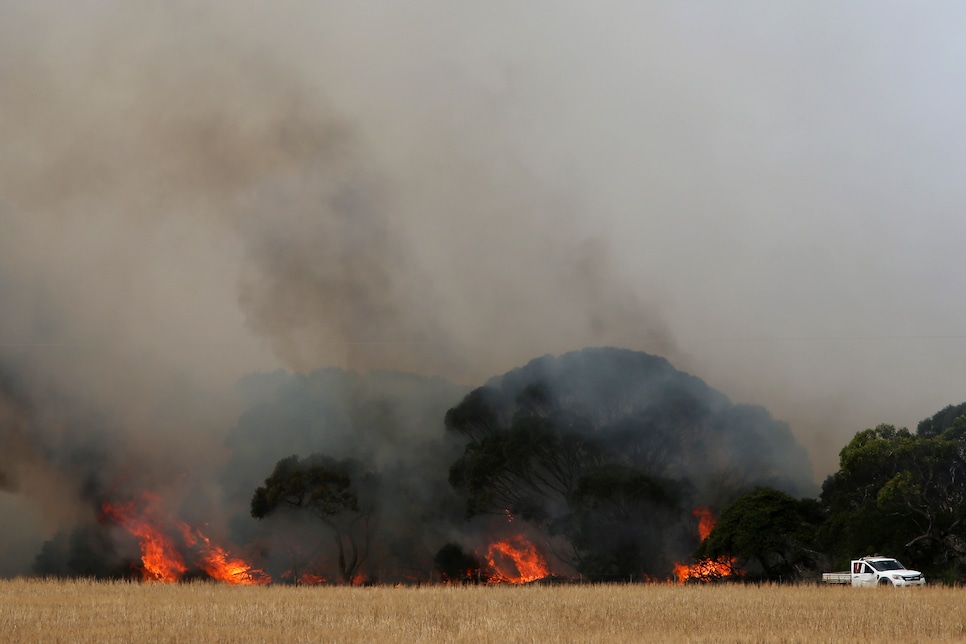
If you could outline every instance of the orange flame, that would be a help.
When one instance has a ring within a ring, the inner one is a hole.
[[[192,529],[189,525],[177,520],[178,527],[181,531],[187,544],[196,547],[197,551],[195,563],[213,579],[231,584],[244,585],[258,585],[271,583],[271,579],[264,571],[254,568],[242,559],[231,555],[222,547],[211,543],[209,538],[197,528]]]
[[[509,583],[518,584],[527,583],[547,577],[550,573],[546,562],[535,546],[520,535],[491,544],[483,556],[494,573],[490,580],[495,583]]]
[[[213,544],[200,530],[164,513],[159,495],[143,492],[138,501],[102,504],[101,519],[117,524],[138,539],[141,554],[142,574],[146,581],[175,582],[181,580],[189,567],[174,540],[166,533],[165,526],[172,526],[180,533],[184,544],[193,551],[193,564],[214,579],[231,584],[270,584],[271,578],[262,571],[254,568],[242,559],[231,555],[223,547]]]
[[[145,579],[152,581],[173,582],[179,580],[187,569],[183,558],[177,550],[173,541],[158,526],[157,516],[160,511],[160,497],[146,492],[141,499],[143,507],[139,512],[134,501],[111,505],[107,503],[102,504],[102,518],[107,519],[119,525],[138,539],[141,552],[142,572]]]
[[[745,573],[736,567],[736,558],[723,556],[716,559],[704,559],[692,564],[674,563],[673,572],[678,584],[685,584],[688,580],[705,581],[703,582],[718,580],[724,577],[744,574]],[[699,518],[698,532],[702,542],[707,539],[715,526],[716,520],[710,509],[704,506],[699,506],[693,509],[692,515]]]
[[[305,572],[296,578],[294,583],[301,585],[318,585],[328,583],[328,579],[323,575],[316,572]],[[280,574],[280,579],[291,582],[293,578],[293,569],[288,569]]]
[[[312,573],[305,573],[299,577],[299,582],[306,585],[314,585],[327,583],[327,578],[321,575],[316,574]]]
[[[704,559],[690,565],[681,563],[675,563],[673,571],[678,583],[683,584],[690,580],[706,582],[718,580],[724,577],[744,574],[735,565],[735,558],[722,556],[717,559]]]
[[[698,530],[700,538],[702,542],[707,539],[716,524],[716,520],[709,508],[705,506],[698,506],[693,510],[692,514],[699,518],[699,523]]]

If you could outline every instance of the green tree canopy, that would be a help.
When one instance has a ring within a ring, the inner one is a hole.
[[[763,487],[742,496],[723,510],[717,524],[695,552],[697,558],[735,557],[740,568],[760,568],[762,577],[773,580],[801,578],[814,568],[819,555],[816,549],[816,531],[822,520],[822,513],[818,501],[811,499],[798,500],[783,492],[771,488]]]
[[[934,437],[942,433],[947,429],[952,428],[958,419],[962,417],[966,417],[966,401],[958,405],[949,405],[930,417],[921,421],[917,427],[917,435],[924,437]]]
[[[912,434],[907,430],[885,425],[859,432],[840,454],[840,470],[823,485],[822,499],[829,510],[829,518],[824,531],[824,540],[841,560],[858,553],[887,552],[910,560],[920,568],[931,571],[962,569],[966,559],[966,418],[960,416],[939,433]]]

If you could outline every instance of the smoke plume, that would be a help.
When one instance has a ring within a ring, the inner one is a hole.
[[[224,442],[264,400],[237,381],[247,374],[285,369],[296,379],[333,366],[358,374],[392,370],[448,379],[454,396],[535,357],[608,344],[661,355],[738,401],[767,405],[810,451],[819,477],[835,468],[837,450],[854,431],[883,422],[909,425],[963,396],[962,298],[955,298],[962,196],[957,173],[963,152],[956,79],[962,67],[954,8],[936,8],[913,15],[864,3],[768,8],[741,2],[726,9],[670,3],[491,3],[473,8],[426,0],[391,6],[213,0],[132,4],[115,0],[13,2],[0,6],[0,481],[4,503],[37,524],[37,542],[63,526],[95,522],[98,499],[117,487],[158,489],[175,509],[211,515],[226,535],[230,516],[217,511],[228,483],[210,474],[236,456]]]

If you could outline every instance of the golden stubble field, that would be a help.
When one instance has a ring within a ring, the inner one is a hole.
[[[4,642],[304,642],[327,641],[391,642],[404,641],[449,642],[563,641],[588,642],[635,641],[676,642],[856,642],[879,641],[930,642],[966,642],[966,589],[937,587],[901,590],[811,586],[742,586],[598,585],[446,587],[239,587],[211,583],[155,584],[116,582],[12,580],[0,582],[0,638]]]

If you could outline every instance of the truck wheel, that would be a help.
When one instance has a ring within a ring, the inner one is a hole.
[[[880,579],[879,583],[878,584],[879,587],[889,587],[893,586],[893,584],[890,580],[886,579]]]

